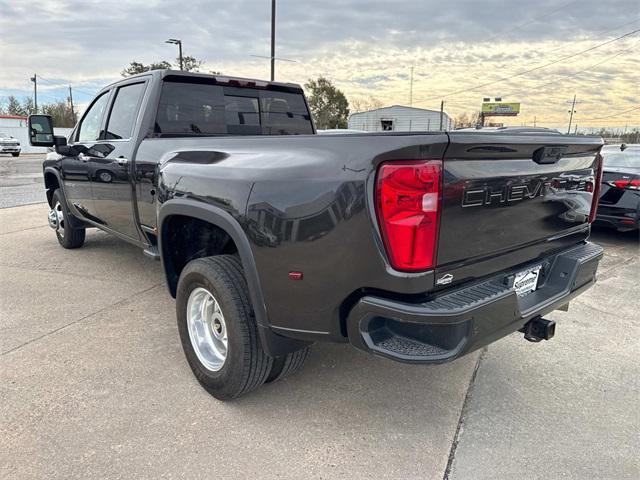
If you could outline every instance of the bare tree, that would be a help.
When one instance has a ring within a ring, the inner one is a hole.
[[[352,98],[349,102],[350,110],[352,113],[356,113],[373,110],[379,108],[383,107],[383,102],[379,99],[369,95],[364,96],[357,96]]]
[[[480,124],[480,112],[467,113],[465,112],[455,117],[454,121],[455,125],[455,128],[471,128],[475,127]]]

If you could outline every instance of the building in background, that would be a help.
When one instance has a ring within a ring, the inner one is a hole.
[[[441,130],[441,112],[439,111],[396,105],[385,107],[363,112],[355,113],[349,117],[348,124],[348,129],[361,130],[371,132],[394,131],[398,132],[413,131],[437,131]],[[453,121],[444,111],[442,114],[442,130],[449,130],[453,128]]]
[[[0,128],[7,127],[13,127],[15,128],[26,127],[27,123],[27,116],[7,115],[0,115]]]
[[[29,140],[27,123],[28,117],[24,116],[6,115],[0,115],[0,132],[4,133],[15,138],[20,142],[22,153],[47,153],[47,147],[33,147],[29,144]],[[56,135],[68,137],[72,130],[71,128],[54,128],[54,134]]]

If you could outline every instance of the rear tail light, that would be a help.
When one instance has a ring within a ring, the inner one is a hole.
[[[442,162],[437,159],[427,161],[408,161],[386,162],[379,167],[376,186],[377,217],[387,255],[392,266],[395,270],[411,272],[427,270],[433,267],[435,263],[441,207]]]
[[[605,182],[610,186],[622,189],[636,190],[640,190],[640,179],[621,179],[612,181]]]
[[[593,191],[592,202],[589,218],[589,223],[592,223],[595,219],[599,201],[603,171],[603,160],[602,156],[598,153],[596,160],[595,183],[592,190]]]

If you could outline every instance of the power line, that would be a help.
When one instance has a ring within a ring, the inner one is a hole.
[[[447,97],[476,90],[508,80],[531,72],[536,71],[588,52],[622,39],[634,34],[640,32],[640,29],[636,29],[613,39],[573,54],[565,56],[551,62],[526,70],[517,73],[494,81],[475,85],[474,86],[440,95],[422,99],[420,102]]]
[[[630,48],[622,51],[603,60],[577,71],[570,74],[563,75],[556,79],[551,81],[534,86],[530,88],[523,88],[513,91],[507,91],[507,94],[510,95],[519,94],[523,92],[527,92],[531,90],[537,90],[546,86],[550,85],[555,84],[563,79],[575,77],[579,74],[592,69],[595,67],[608,62],[613,59],[626,53],[630,53],[638,43],[636,43]]]
[[[589,36],[592,38],[596,36],[601,36],[616,30],[623,27],[640,21],[640,17],[635,19],[618,25],[612,28],[596,32],[595,35]],[[546,53],[552,53],[556,51],[567,47],[564,44],[556,48],[546,51]]]
[[[579,119],[584,122],[585,121],[600,120],[615,117],[640,109],[640,106],[636,106],[626,110],[609,115],[601,117],[597,117],[584,119]]]
[[[531,19],[521,24],[515,26],[502,32],[497,33],[485,40],[490,41],[500,36],[505,35],[514,31],[522,28],[538,21],[562,10],[568,6],[578,2],[574,0],[560,6],[553,10]]]
[[[47,79],[39,75],[38,74],[38,79],[46,82],[47,83],[57,86],[61,89],[67,88],[67,85],[63,83],[64,84],[59,84],[59,82],[55,82],[55,81]],[[94,93],[88,92],[84,90],[77,87],[73,87],[75,91],[80,92],[92,97],[95,96],[95,91]]]

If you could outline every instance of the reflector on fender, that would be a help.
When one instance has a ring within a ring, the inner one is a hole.
[[[433,267],[435,263],[441,205],[442,162],[438,160],[418,161],[394,161],[381,164],[378,171],[376,186],[376,213],[387,255],[392,266],[396,270],[413,272],[427,270]]]

